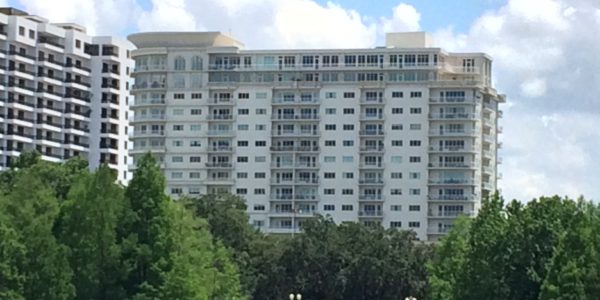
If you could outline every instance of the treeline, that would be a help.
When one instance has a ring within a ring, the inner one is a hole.
[[[537,199],[525,204],[513,200],[506,206],[498,195],[486,200],[476,219],[460,219],[446,238],[437,244],[421,243],[412,232],[363,226],[355,223],[334,224],[328,217],[318,217],[305,222],[302,233],[293,237],[262,234],[249,225],[244,200],[234,195],[207,195],[198,199],[186,198],[174,201],[164,194],[166,180],[150,154],[140,160],[133,178],[126,188],[115,183],[115,174],[105,166],[90,174],[86,162],[75,158],[62,164],[43,162],[32,152],[21,156],[11,170],[0,173],[0,299],[236,299],[281,300],[291,293],[301,293],[304,299],[348,300],[371,299],[403,299],[410,296],[420,299],[600,299],[600,208],[591,202],[555,197]]]

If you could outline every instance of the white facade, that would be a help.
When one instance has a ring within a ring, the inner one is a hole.
[[[128,56],[133,46],[127,40],[119,40],[108,37],[94,37],[87,35],[84,28],[74,24],[49,24],[47,20],[12,8],[0,8],[0,15],[0,75],[1,80],[0,122],[0,168],[7,168],[22,151],[39,150],[44,160],[59,162],[74,156],[88,158],[91,168],[95,168],[103,161],[118,172],[118,181],[127,182],[127,146],[128,74],[133,62]],[[107,82],[115,85],[109,88],[102,87]]]
[[[291,233],[301,230],[302,221],[314,214],[331,215],[336,222],[353,221],[415,230],[420,238],[433,240],[447,232],[456,216],[462,214],[475,215],[480,206],[481,198],[496,189],[497,165],[499,103],[505,99],[491,87],[491,58],[479,53],[450,54],[438,48],[424,47],[432,41],[422,33],[392,34],[386,48],[315,50],[242,50],[242,44],[218,32],[198,33],[139,33],[128,38],[139,48],[132,53],[136,61],[133,112],[133,158],[151,150],[158,158],[168,180],[168,193],[198,195],[207,193],[230,192],[245,197],[252,223],[266,232]]]

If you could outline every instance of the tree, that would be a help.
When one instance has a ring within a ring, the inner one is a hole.
[[[161,292],[161,288],[165,283],[165,275],[173,268],[173,262],[170,255],[175,249],[175,238],[173,232],[174,221],[169,209],[170,199],[164,194],[165,186],[165,181],[162,173],[151,154],[147,154],[139,160],[133,177],[125,191],[126,209],[122,222],[119,226],[118,239],[122,245],[122,253],[125,267],[128,275],[124,283],[127,296],[136,299],[147,299],[158,298]]]
[[[20,263],[26,258],[26,247],[21,243],[17,231],[13,229],[2,214],[0,210],[0,295],[0,299],[15,300],[19,300],[24,299],[24,294],[25,276],[22,269],[20,267]]]
[[[124,205],[123,201],[123,189],[115,183],[114,172],[103,164],[93,175],[86,174],[81,176],[71,189],[64,205],[60,229],[60,240],[72,250],[69,256],[70,264],[74,272],[73,282],[77,292],[76,299],[119,299],[123,297],[123,292],[119,284],[119,280],[123,275],[120,264],[120,247],[117,243],[116,230],[119,221],[122,217]]]
[[[68,252],[66,247],[58,243],[52,232],[55,220],[59,211],[58,203],[53,190],[43,183],[39,175],[28,169],[19,173],[15,176],[13,188],[6,194],[0,195],[0,211],[5,212],[2,228],[8,239],[2,243],[13,241],[15,248],[10,251],[21,259],[16,266],[8,260],[12,274],[18,274],[18,279],[11,281],[22,287],[22,297],[26,299],[71,299],[74,295],[74,289],[71,283],[72,273],[66,258]],[[14,290],[13,295],[17,300],[20,295]]]

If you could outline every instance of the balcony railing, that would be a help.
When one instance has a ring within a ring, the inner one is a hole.
[[[360,194],[362,195],[359,195],[359,200],[364,201],[384,201],[384,196],[382,195],[364,194]]]
[[[462,215],[467,216],[473,216],[475,215],[475,211],[442,211],[432,212],[432,211],[428,213],[429,218],[430,217],[448,217],[455,218]]]
[[[429,162],[428,167],[433,168],[472,168],[473,166],[474,165],[470,163],[452,162],[448,162],[444,163],[430,163]]]
[[[233,164],[228,162],[212,162],[208,163],[205,163],[206,167],[211,168],[232,168],[233,166]]]
[[[429,100],[430,103],[448,103],[452,104],[461,103],[466,103],[471,104],[478,103],[480,100],[470,97],[430,97]]]
[[[359,217],[383,217],[383,211],[379,210],[359,210]]]
[[[272,115],[272,120],[286,120],[284,121],[291,120],[319,120],[320,116],[317,114],[302,114],[298,115],[290,114],[276,114]]]
[[[384,146],[361,146],[360,149],[361,152],[384,152],[385,149]]]
[[[320,99],[318,98],[295,98],[291,99],[287,98],[273,98],[272,100],[272,104],[281,105],[316,105],[320,104]]]
[[[270,150],[276,152],[318,152],[320,148],[318,147],[320,146],[272,146],[271,145]]]
[[[435,120],[474,120],[478,117],[474,114],[468,113],[452,113],[442,114],[436,113],[438,114],[429,114],[429,118]]]
[[[384,131],[382,130],[360,130],[359,133],[359,135],[364,136],[382,136],[384,135]]]
[[[384,183],[383,179],[365,179],[363,178],[359,180],[359,184],[364,185],[383,185]]]
[[[320,136],[320,131],[287,131],[273,130],[272,132],[272,136]]]
[[[232,114],[211,114],[207,116],[208,121],[209,120],[216,120],[229,121],[234,119]]]
[[[478,150],[474,147],[464,146],[441,146],[443,147],[435,146],[430,146],[428,151],[437,152],[473,152]]]
[[[468,194],[466,195],[431,195],[427,198],[431,201],[474,201],[478,198],[476,195]]]
[[[37,59],[36,58],[36,57],[32,55],[28,55],[27,53],[14,50],[10,50],[9,53],[9,55],[15,55],[19,56],[33,60]]]
[[[68,62],[64,65],[69,68],[74,68],[82,70],[87,72],[91,72],[91,69],[87,67],[85,67],[79,64],[75,64],[71,62]]]
[[[429,184],[440,185],[471,185],[475,184],[473,179],[455,178],[433,178],[429,179]]]

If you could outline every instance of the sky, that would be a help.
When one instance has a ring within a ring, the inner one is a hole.
[[[181,30],[206,30],[227,32],[246,44],[247,49],[298,48],[363,48],[383,45],[385,31],[427,31],[432,34],[438,46],[452,52],[468,51],[489,53],[494,59],[494,85],[499,92],[507,95],[507,103],[503,105],[504,117],[499,121],[503,127],[500,172],[503,176],[499,183],[504,198],[525,201],[544,195],[554,195],[600,199],[600,61],[600,0],[406,0],[402,1],[382,0],[143,0],[0,0],[0,5],[10,5],[47,18],[52,22],[75,22],[87,27],[91,34],[123,36],[140,31]]]

